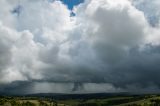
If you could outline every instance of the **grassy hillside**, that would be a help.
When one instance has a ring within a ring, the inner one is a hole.
[[[128,96],[115,96],[103,98],[95,99],[73,99],[57,100],[53,99],[54,97],[51,99],[52,98],[40,97],[0,97],[0,106],[160,106],[160,96],[156,95],[137,95],[131,96],[132,95]]]

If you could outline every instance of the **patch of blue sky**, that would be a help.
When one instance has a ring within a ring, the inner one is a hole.
[[[63,3],[67,5],[70,10],[72,10],[74,6],[79,5],[79,4],[84,2],[84,0],[61,0]]]

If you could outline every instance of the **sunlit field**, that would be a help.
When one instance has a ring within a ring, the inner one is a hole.
[[[70,99],[73,97],[68,97],[68,99],[52,99],[55,97],[1,97],[0,100],[0,106],[159,106],[160,104],[160,96],[156,95],[134,95],[132,96],[114,96],[99,98],[98,100],[98,96],[95,100],[95,98],[85,99]]]

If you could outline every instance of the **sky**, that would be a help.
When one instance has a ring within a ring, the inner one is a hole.
[[[57,0],[0,0],[0,93],[22,94],[41,93],[88,93],[111,92],[155,93],[159,93],[160,91],[160,44],[160,0],[83,0],[63,0],[65,1]]]
[[[62,0],[63,3],[67,5],[68,8],[72,10],[74,6],[79,5],[79,4],[84,2],[84,0]]]

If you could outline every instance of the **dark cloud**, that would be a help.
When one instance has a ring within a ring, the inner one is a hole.
[[[139,50],[139,48],[135,48],[130,50],[129,55],[124,58],[123,59],[120,63],[113,66],[111,66],[111,74],[115,76],[118,80],[118,83],[115,79],[115,82],[112,76],[111,77],[111,83],[115,83],[116,85],[124,87],[123,86],[125,85],[136,84],[134,85],[138,84],[145,87],[151,85],[149,84],[154,84],[159,86],[159,81],[158,83],[159,78],[160,77],[158,77],[160,73],[159,72],[160,69],[158,64],[160,60],[159,55],[160,57],[160,48],[159,46],[155,46],[147,45],[144,50]]]
[[[12,94],[16,95],[17,93],[17,95],[22,94],[27,94],[31,93],[34,86],[34,82],[26,81],[14,81],[14,82],[6,84],[1,84],[0,91],[1,94]]]

